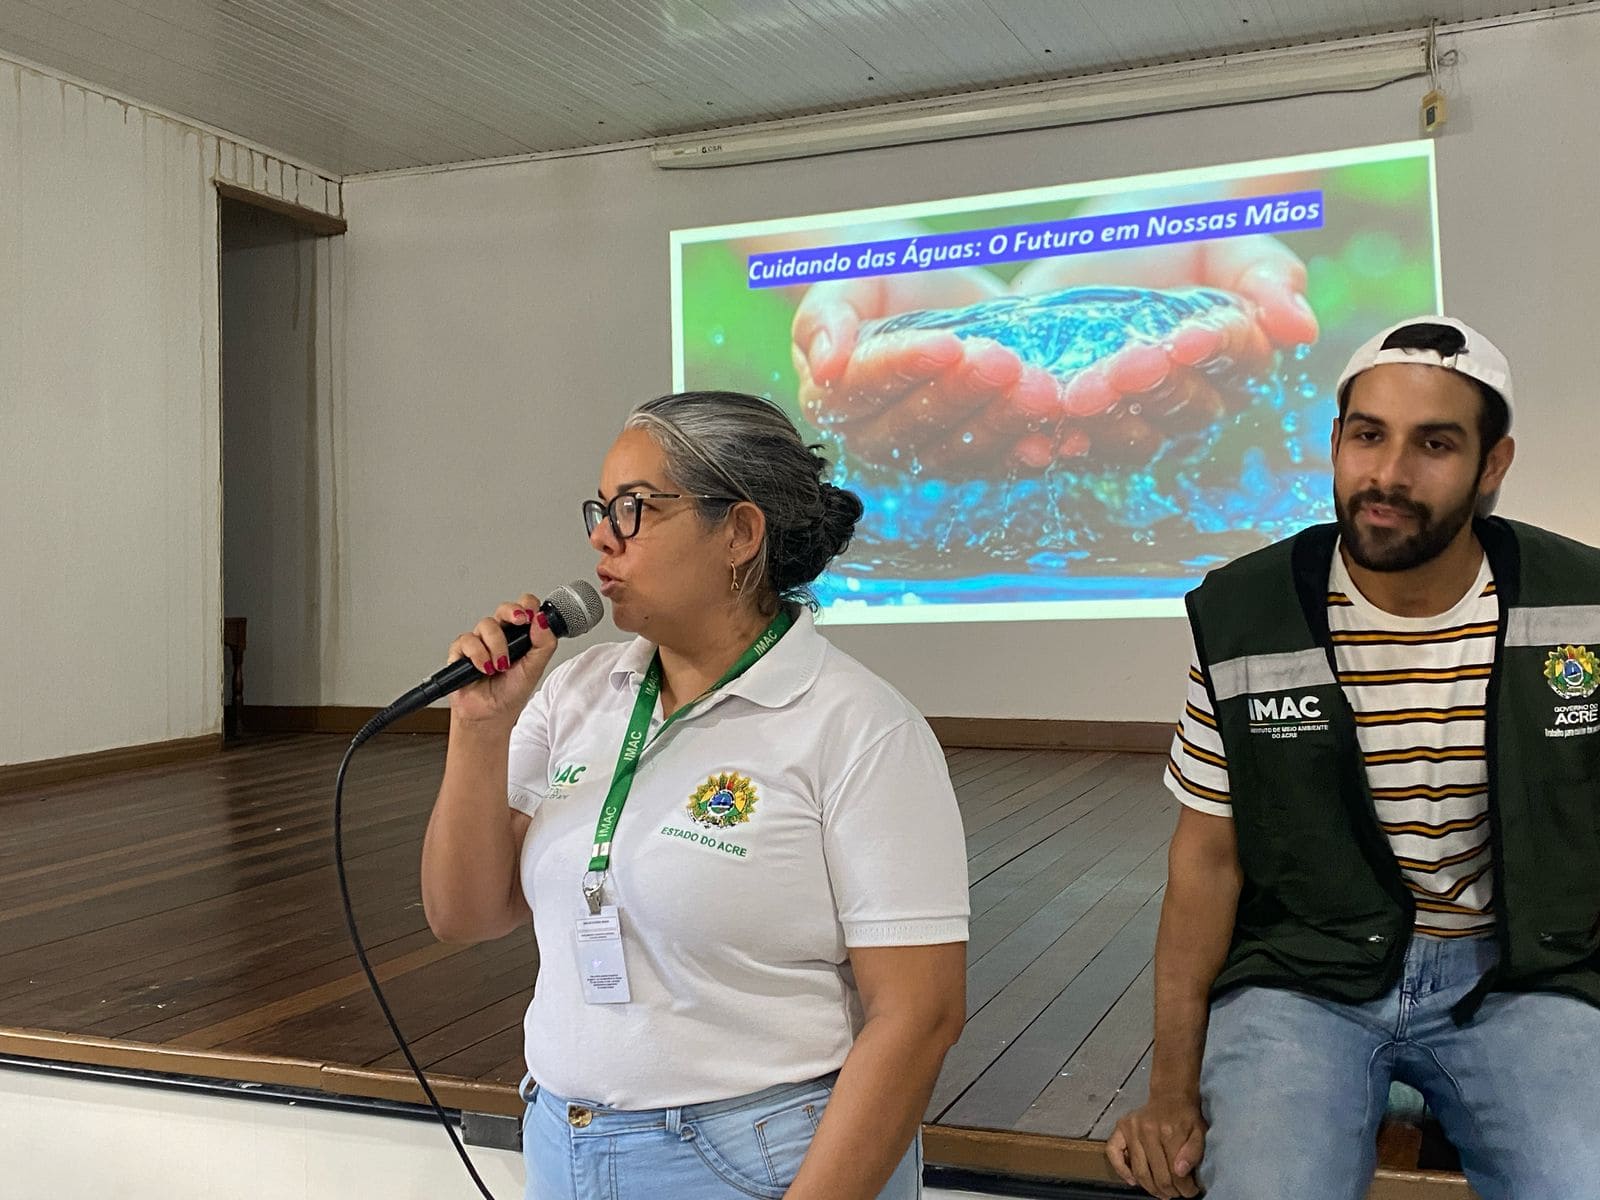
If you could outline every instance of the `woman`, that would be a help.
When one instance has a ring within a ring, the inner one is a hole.
[[[849,542],[861,502],[820,478],[826,467],[776,406],[751,396],[707,391],[662,397],[633,412],[602,465],[598,497],[582,507],[616,625],[638,638],[591,648],[542,678],[555,646],[531,594],[503,606],[451,645],[486,677],[453,695],[447,768],[423,848],[422,891],[430,927],[445,941],[496,939],[533,919],[542,965],[524,1028],[530,1103],[523,1127],[529,1198],[910,1197],[920,1194],[920,1121],[945,1054],[962,1029],[968,909],[963,834],[943,756],[925,722],[902,696],[815,632],[803,590]],[[509,665],[501,623],[533,620],[532,650]]]

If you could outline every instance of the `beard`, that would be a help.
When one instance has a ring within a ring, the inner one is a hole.
[[[1362,490],[1343,501],[1335,494],[1335,507],[1338,530],[1352,560],[1363,569],[1380,572],[1406,571],[1432,561],[1444,551],[1475,514],[1478,497],[1475,487],[1456,505],[1436,514],[1433,508],[1413,500],[1403,494],[1386,494],[1377,489]],[[1382,505],[1413,518],[1415,529],[1409,533],[1393,528],[1360,528],[1354,519],[1362,508],[1371,505]]]

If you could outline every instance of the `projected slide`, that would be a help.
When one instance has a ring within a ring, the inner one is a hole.
[[[1337,374],[1353,348],[1383,325],[1441,307],[1432,143],[1420,142],[1091,183],[672,233],[675,387],[746,390],[778,400],[836,463],[835,481],[860,493],[867,509],[853,546],[814,589],[829,624],[1173,616],[1206,569],[1333,515],[1327,451]]]

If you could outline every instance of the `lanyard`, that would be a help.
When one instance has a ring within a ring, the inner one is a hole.
[[[662,671],[659,650],[654,656],[642,683],[630,719],[609,790],[598,821],[583,890],[591,913],[598,913],[601,894],[609,864],[612,840],[631,789],[646,742],[646,734],[661,689]],[[715,684],[694,701],[681,707],[668,717],[655,736],[658,740],[676,721],[707,697],[743,674],[777,644],[793,624],[793,618],[786,609],[781,609],[770,625]],[[592,884],[589,876],[598,876]]]

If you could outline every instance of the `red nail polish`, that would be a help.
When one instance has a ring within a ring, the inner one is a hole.
[[[534,619],[541,629],[549,630],[549,621],[546,615],[541,610],[535,614]]]
[[[479,669],[486,675],[492,675],[495,669],[493,659],[486,661]]]
[[[496,667],[497,671],[505,671],[509,669],[510,665],[508,656],[501,656],[498,660]]]

